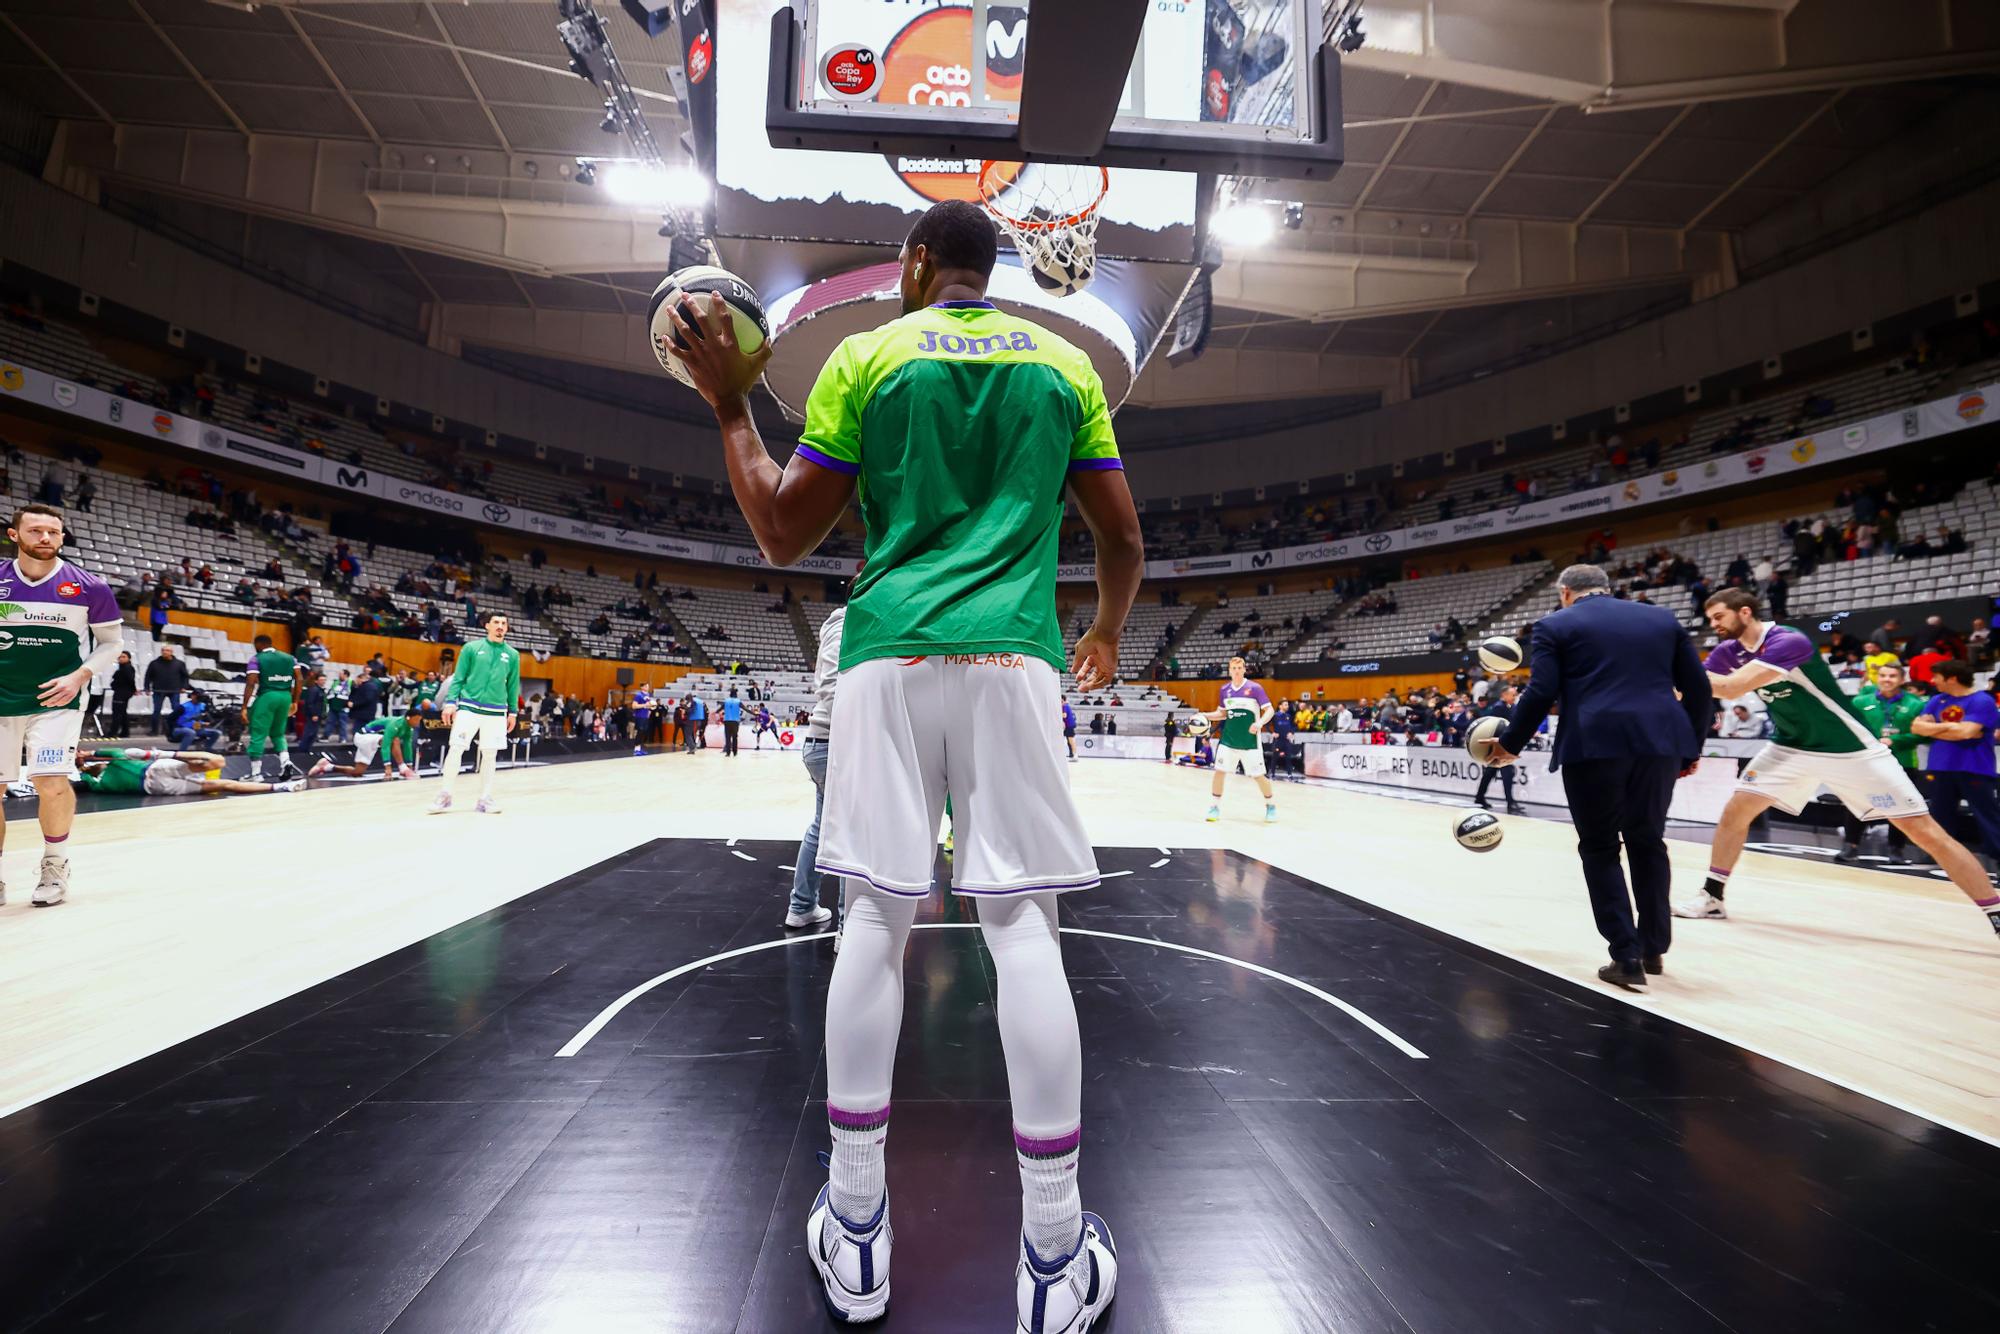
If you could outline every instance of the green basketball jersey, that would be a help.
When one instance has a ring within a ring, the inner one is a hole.
[[[1754,650],[1735,639],[1725,640],[1709,653],[1707,671],[1724,677],[1753,661],[1782,669],[1784,675],[1755,691],[1765,704],[1773,725],[1773,741],[1782,746],[1811,752],[1847,754],[1883,747],[1878,727],[1873,727],[1843,690],[1827,664],[1803,631],[1770,623]]]
[[[857,497],[866,530],[866,568],[849,602],[839,664],[842,671],[875,658],[940,652],[1017,651],[1064,666],[1054,595],[1063,487],[1071,470],[1121,468],[1101,380],[1082,351],[1048,330],[981,301],[934,305],[843,341],[829,358],[810,393],[799,453],[816,464],[857,477]]]
[[[276,693],[291,695],[297,666],[296,659],[290,654],[272,649],[257,652],[247,671],[256,677],[258,696]]]

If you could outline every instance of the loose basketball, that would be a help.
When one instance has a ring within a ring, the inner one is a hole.
[[[1504,829],[1496,815],[1483,810],[1474,810],[1457,817],[1453,825],[1453,835],[1460,846],[1475,852],[1488,852],[1497,847],[1504,837]]]
[[[683,318],[692,322],[697,303],[705,305],[709,293],[721,293],[731,314],[738,344],[748,354],[762,347],[770,334],[761,300],[751,285],[728,271],[714,266],[691,266],[672,273],[661,281],[649,301],[649,325],[655,354],[663,369],[686,385],[691,383],[677,350],[686,348],[667,313],[678,306]]]
[[[1466,735],[1465,748],[1472,759],[1482,765],[1491,765],[1491,755],[1497,744],[1499,736],[1507,728],[1508,720],[1497,716],[1480,718],[1469,727]]]
[[[1185,733],[1192,737],[1202,737],[1210,734],[1211,726],[1210,720],[1204,716],[1198,715],[1188,721],[1184,726]]]
[[[1522,665],[1524,657],[1521,645],[1513,638],[1501,634],[1483,639],[1478,648],[1478,658],[1482,665],[1489,673],[1502,674],[1518,670]]]

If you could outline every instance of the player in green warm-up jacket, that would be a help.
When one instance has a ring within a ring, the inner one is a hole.
[[[288,745],[288,723],[296,710],[303,679],[293,655],[275,649],[269,635],[257,635],[253,642],[255,653],[246,668],[246,695],[242,716],[246,725],[246,750],[253,779],[261,775],[266,748],[274,749],[278,762],[275,778],[281,778],[291,766]]]
[[[475,809],[481,813],[497,813],[500,809],[490,795],[498,754],[515,725],[520,691],[519,652],[503,641],[510,625],[506,615],[496,612],[486,616],[487,638],[465,645],[458,656],[455,673],[439,697],[443,721],[451,728],[441,779],[441,788],[429,813],[444,813],[452,808],[451,789],[457,777],[466,746],[476,737],[479,743],[481,792]]]
[[[1913,773],[1918,770],[1918,755],[1923,739],[1910,730],[1910,721],[1923,713],[1928,699],[1922,692],[1906,688],[1906,671],[1898,660],[1877,664],[1875,683],[1864,687],[1854,698],[1855,706],[1872,730],[1887,745],[1900,766]],[[1850,814],[1843,822],[1843,847],[1834,860],[1848,864],[1857,863],[1862,822]],[[1901,861],[1909,839],[1891,823],[1888,827],[1888,844],[1892,858]]]

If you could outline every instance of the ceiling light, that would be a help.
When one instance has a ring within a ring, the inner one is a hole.
[[[1275,232],[1275,222],[1269,209],[1258,205],[1236,204],[1220,210],[1210,220],[1210,231],[1227,245],[1242,247],[1256,246],[1269,241]]]
[[[1283,221],[1286,229],[1296,231],[1302,228],[1305,217],[1305,205],[1300,202],[1287,203],[1284,209]]]
[[[531,178],[537,177],[539,173],[539,166],[537,161],[531,159],[524,162],[522,169],[525,175]]]
[[[608,192],[616,202],[641,207],[664,207],[691,208],[706,204],[710,194],[710,183],[698,171],[686,166],[663,168],[636,163],[620,163],[607,168],[605,183]]]
[[[575,178],[577,183],[587,186],[594,185],[596,177],[596,167],[594,163],[588,161],[579,163]]]
[[[607,101],[605,105],[605,113],[600,127],[604,132],[614,134],[619,132],[620,126],[616,107],[614,103]]]

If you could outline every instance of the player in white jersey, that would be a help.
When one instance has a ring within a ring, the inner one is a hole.
[[[61,510],[32,503],[17,512],[7,530],[16,555],[0,563],[0,786],[24,775],[36,788],[44,849],[32,905],[45,908],[65,901],[69,871],[66,848],[77,804],[71,782],[87,690],[91,677],[110,672],[120,650],[123,616],[107,584],[61,558],[65,535]]]
[[[1227,776],[1239,769],[1257,782],[1265,801],[1265,822],[1276,821],[1273,786],[1266,774],[1260,736],[1276,712],[1262,686],[1246,679],[1247,662],[1239,655],[1228,662],[1230,681],[1220,691],[1220,706],[1206,715],[1211,721],[1223,724],[1216,742],[1211,791],[1213,800],[1206,817],[1211,823],[1220,819],[1220,804]]]

